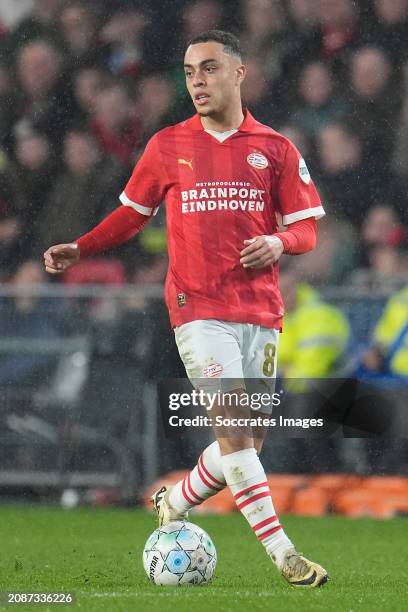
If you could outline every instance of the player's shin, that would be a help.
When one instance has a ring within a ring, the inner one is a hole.
[[[285,554],[288,550],[293,548],[293,544],[286,535],[275,512],[270,491],[265,472],[254,447],[222,455],[221,460],[225,480],[233,495],[237,507],[245,517],[251,526],[255,534],[264,546],[267,552],[278,566],[282,565]]]
[[[216,441],[207,447],[200,456],[197,464],[189,474],[182,480],[177,483],[169,492],[169,500],[172,506],[177,510],[181,512],[187,511],[194,506],[198,505],[224,488],[226,484],[221,466],[221,456],[218,442]]]

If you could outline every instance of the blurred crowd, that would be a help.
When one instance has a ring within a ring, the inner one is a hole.
[[[329,215],[321,222],[319,246],[315,252],[294,261],[293,267],[303,280],[322,285],[356,284],[398,286],[408,277],[407,251],[408,247],[406,200],[408,187],[408,0],[177,0],[100,0],[2,0],[0,7],[0,280],[7,281],[25,260],[38,260],[49,245],[78,238],[118,205],[118,198],[148,138],[161,128],[193,114],[193,107],[184,88],[182,58],[186,40],[211,27],[231,30],[241,38],[249,73],[243,87],[244,101],[255,117],[291,138],[306,158]],[[137,238],[108,256],[119,259],[128,282],[162,282],[166,268],[164,214],[159,215]]]
[[[363,329],[369,314],[379,320],[371,352],[367,353],[364,365],[375,372],[387,369],[405,377],[408,371],[408,350],[402,342],[408,334],[408,246],[408,0],[29,0],[0,0],[0,283],[38,284],[48,280],[42,268],[42,252],[51,245],[79,238],[119,204],[118,198],[149,137],[158,130],[192,115],[194,110],[184,86],[182,59],[187,40],[213,27],[229,30],[240,36],[249,72],[242,88],[245,104],[256,118],[291,138],[302,153],[321,194],[328,216],[319,222],[319,242],[316,251],[298,258],[282,257],[282,281],[287,307],[287,342],[282,347],[282,367],[286,360],[293,376],[323,376],[331,369],[349,340],[348,324],[340,313],[322,303],[315,289],[344,286],[351,296],[356,291],[394,293],[380,319],[384,304],[374,313],[371,301],[352,330]],[[118,423],[138,393],[132,385],[142,384],[135,372],[145,380],[162,375],[181,376],[181,366],[173,345],[162,305],[147,308],[145,302],[128,303],[118,325],[111,324],[116,314],[108,298],[90,303],[66,317],[77,328],[87,311],[92,332],[85,361],[89,360],[87,381],[72,382],[79,368],[64,369],[65,390],[84,386],[83,396],[88,418],[117,409]],[[164,214],[162,210],[135,239],[99,260],[77,265],[61,282],[162,283],[167,264]],[[46,318],[36,299],[20,297],[9,303],[0,323],[2,339],[22,335],[27,340],[65,340],[60,321],[67,314],[50,302]],[[32,385],[30,377],[44,382],[54,356],[16,356],[4,361],[0,370],[0,385]],[[326,367],[327,371],[304,371],[304,365]],[[335,343],[322,346],[322,335]],[[152,365],[146,364],[146,354],[152,355]]]

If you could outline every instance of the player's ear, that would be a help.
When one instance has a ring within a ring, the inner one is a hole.
[[[236,72],[237,84],[241,84],[245,78],[246,74],[246,67],[245,65],[241,65],[236,68]]]

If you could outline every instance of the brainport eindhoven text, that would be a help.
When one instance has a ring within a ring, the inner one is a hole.
[[[238,185],[236,186],[223,186],[225,185],[203,187],[196,189],[192,189],[181,192],[182,200],[182,213],[186,213],[217,210],[232,210],[253,211],[263,211],[265,204],[264,198],[265,190],[250,187],[248,183],[243,186]]]

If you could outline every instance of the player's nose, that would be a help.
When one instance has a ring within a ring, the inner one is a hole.
[[[202,87],[205,83],[203,76],[199,73],[196,73],[193,80],[193,87],[195,88]]]

